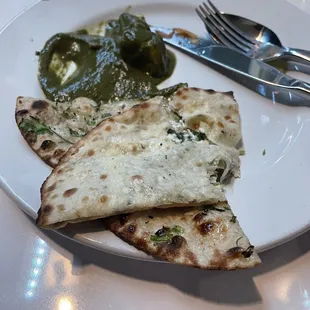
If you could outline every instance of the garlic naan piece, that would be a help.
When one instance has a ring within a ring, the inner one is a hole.
[[[205,135],[187,128],[183,121],[168,106],[149,101],[144,103],[137,105],[117,116],[106,119],[77,142],[63,157],[41,188],[42,203],[37,222],[41,226],[50,228],[63,226],[67,223],[107,217],[118,214],[145,210],[157,207],[180,207],[190,205],[203,205],[226,200],[222,187],[218,182],[222,182],[232,176],[239,177],[239,155],[237,149],[211,144]]]
[[[156,209],[115,216],[104,220],[104,224],[119,237],[138,249],[156,257],[175,263],[206,269],[223,269],[228,270],[248,268],[254,267],[260,263],[260,259],[246,236],[242,230],[236,217],[232,212],[227,202],[223,202],[202,207],[175,208],[163,209]]]
[[[27,97],[18,97],[17,99],[15,116],[16,122],[21,133],[29,145],[40,158],[52,167],[56,166],[63,155],[70,147],[89,131],[100,123],[105,118],[116,115],[142,102],[138,100],[129,100],[110,103],[98,106],[93,100],[82,97],[77,98],[71,102],[67,102],[58,104],[46,99],[45,100]],[[160,102],[162,97],[157,97],[154,102]]]

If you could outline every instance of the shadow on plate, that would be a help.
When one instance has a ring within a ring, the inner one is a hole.
[[[308,241],[310,237],[310,231],[293,240],[271,250],[265,252],[260,255],[263,262],[260,266],[253,269],[227,272],[223,271],[209,271],[192,268],[172,264],[138,260],[126,258],[103,252],[98,250],[73,241],[53,231],[49,231],[41,230],[43,239],[49,238],[48,242],[53,241],[72,254],[72,273],[75,274],[84,267],[91,264],[121,275],[141,280],[167,284],[185,293],[207,301],[223,304],[253,304],[261,301],[261,297],[252,278],[285,266],[310,251],[310,245]],[[62,251],[60,254],[65,255]]]

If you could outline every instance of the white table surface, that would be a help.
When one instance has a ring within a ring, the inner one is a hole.
[[[232,310],[236,309],[251,310],[289,310],[310,309],[310,232],[282,246],[264,253],[261,256],[264,263],[256,269],[233,272],[211,272],[165,264],[156,264],[121,258],[92,249],[68,240],[54,232],[42,231],[36,227],[33,220],[28,217],[0,190],[0,310],[36,310],[55,309],[59,310],[98,309],[129,310],[143,309],[148,310],[182,309]],[[0,0],[0,26],[3,26],[18,13],[35,1],[33,0]],[[310,0],[291,0],[290,2],[310,14]]]

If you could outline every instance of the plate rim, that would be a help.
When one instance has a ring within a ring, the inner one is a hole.
[[[25,213],[35,220],[36,216],[36,213],[33,208],[22,199],[10,186],[0,174],[0,187],[8,197],[14,201]],[[149,255],[149,258],[137,257],[128,252],[128,254],[122,253],[117,249],[113,251],[106,248],[104,244],[98,244],[98,246],[94,243],[89,242],[86,238],[82,242],[81,238],[72,237],[60,231],[53,230],[65,237],[78,242],[84,245],[92,247],[100,250],[106,252],[116,255],[140,260],[153,261],[155,262],[156,260]],[[307,225],[305,225],[294,231],[265,245],[261,245],[256,247],[257,252],[261,253],[270,249],[276,247],[293,239],[299,236],[310,229],[310,223]],[[37,0],[26,8],[16,15],[10,20],[5,25],[0,31],[0,35],[17,19],[28,11],[35,6],[42,2],[41,0]],[[159,260],[159,262],[165,262],[160,260]]]

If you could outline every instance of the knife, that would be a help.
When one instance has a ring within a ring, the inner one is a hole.
[[[266,98],[279,103],[292,106],[305,106],[310,107],[310,85],[305,82],[295,79],[285,74],[273,67],[263,62],[246,56],[238,52],[221,45],[217,45],[209,38],[203,38],[184,30],[177,28],[170,28],[150,26],[152,32],[158,33],[167,44],[177,48],[205,64],[215,70],[229,78]]]

